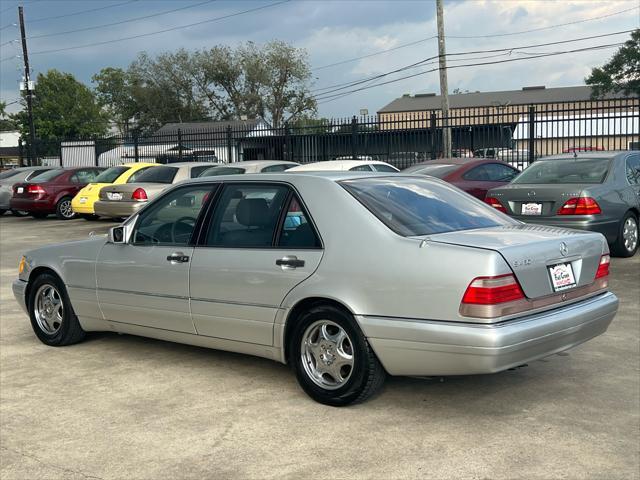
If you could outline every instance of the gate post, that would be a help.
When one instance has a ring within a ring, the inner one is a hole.
[[[352,119],[351,126],[351,141],[352,159],[357,159],[356,150],[357,137],[358,129],[357,119],[355,115],[354,115]]]
[[[177,131],[178,151],[179,161],[182,162],[183,158],[183,154],[182,149],[183,151],[182,142],[182,136],[181,129],[178,129]]]
[[[228,155],[227,163],[232,163],[233,161],[232,148],[232,130],[230,125],[227,125],[226,131],[227,151],[227,157]]]
[[[530,164],[535,161],[535,106],[529,106],[528,129],[529,133],[528,134],[528,163]]]
[[[436,150],[437,148],[436,125],[437,118],[436,113],[432,111],[430,117],[430,126],[429,124],[430,132],[430,159],[437,159],[437,154]]]
[[[134,155],[135,163],[139,163],[139,147],[138,136],[137,132],[134,132],[133,135],[134,151]]]
[[[284,156],[283,160],[292,161],[293,158],[292,145],[289,122],[286,122],[284,127],[285,145],[285,149]]]

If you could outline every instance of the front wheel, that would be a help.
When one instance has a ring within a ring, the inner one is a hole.
[[[50,346],[67,346],[82,341],[86,334],[80,325],[77,318],[72,309],[64,284],[54,275],[46,273],[38,276],[30,287],[30,292],[28,301],[29,313],[33,330],[40,341]]]
[[[344,406],[366,400],[380,389],[384,381],[386,373],[351,315],[337,308],[330,306],[315,306],[298,318],[290,340],[290,359],[300,385],[311,398],[323,404],[334,406]]]
[[[58,219],[63,220],[67,220],[71,219],[75,217],[75,212],[73,212],[71,205],[72,200],[71,197],[64,197],[59,200],[56,206],[56,215]]]
[[[627,212],[623,218],[619,228],[618,238],[611,248],[613,254],[619,257],[632,257],[637,252],[639,243],[638,218],[631,212]]]

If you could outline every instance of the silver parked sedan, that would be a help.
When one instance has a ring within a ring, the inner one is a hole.
[[[619,300],[607,290],[609,259],[607,244],[600,234],[521,224],[437,178],[354,172],[248,175],[202,178],[182,183],[167,191],[104,237],[45,247],[25,253],[13,288],[16,298],[27,311],[36,336],[47,345],[60,346],[80,342],[89,331],[113,331],[260,356],[291,364],[303,389],[318,402],[338,406],[364,400],[380,388],[386,375],[455,375],[497,372],[574,347],[604,332],[616,314]]]
[[[605,152],[579,153],[549,157],[537,161],[526,169],[508,185],[492,189],[487,194],[485,201],[494,207],[524,222],[599,232],[605,235],[613,254],[624,257],[634,256],[638,248],[638,221],[640,214],[640,152]]]

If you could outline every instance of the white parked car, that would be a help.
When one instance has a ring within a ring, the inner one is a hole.
[[[295,172],[302,171],[306,172],[313,171],[361,171],[394,172],[399,172],[399,170],[390,164],[381,161],[369,160],[344,160],[336,159],[336,160],[317,162],[301,165],[287,170],[287,172]]]

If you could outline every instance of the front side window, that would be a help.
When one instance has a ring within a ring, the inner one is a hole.
[[[552,160],[539,160],[528,167],[511,182],[517,184],[595,184],[602,183],[606,177],[609,169],[610,162],[610,158],[579,158]]]
[[[633,155],[626,158],[626,176],[628,180],[631,185],[640,185],[640,155]]]
[[[205,245],[212,246],[238,248],[248,247],[261,248],[271,247],[276,230],[288,192],[288,187],[277,185],[239,184],[228,184],[223,189],[219,199],[211,222]]]
[[[112,183],[116,181],[118,177],[119,177],[131,167],[121,166],[115,166],[109,168],[98,175],[95,179],[95,183]]]
[[[213,187],[205,185],[195,185],[189,187],[181,188],[170,193],[160,199],[142,213],[137,225],[133,234],[133,243],[137,245],[170,245],[183,246],[188,244],[193,233],[199,214],[207,200]]]
[[[469,200],[469,196],[448,185],[419,178],[417,177],[394,177],[370,178],[344,181],[340,184],[381,221],[397,234],[404,236],[420,236],[455,231],[518,224],[518,222],[496,211],[491,207],[478,201]]]
[[[147,170],[140,175],[136,183],[154,183],[171,184],[173,181],[179,169],[175,167],[165,166],[157,166],[159,167],[154,167]]]
[[[297,197],[293,195],[290,200],[287,209],[278,244],[279,247],[299,248],[305,249],[310,248],[321,248],[320,242]]]

